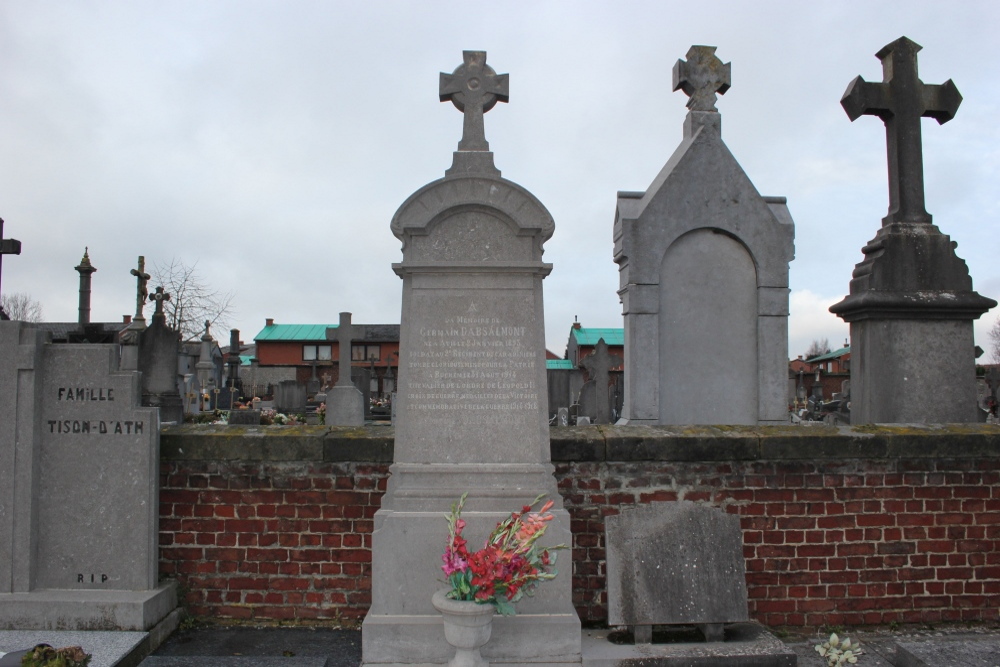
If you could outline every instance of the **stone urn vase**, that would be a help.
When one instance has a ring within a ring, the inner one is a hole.
[[[456,649],[455,655],[448,664],[451,667],[489,667],[489,663],[481,657],[480,648],[488,642],[491,636],[492,622],[495,610],[493,604],[481,604],[471,601],[460,601],[447,598],[445,590],[439,590],[432,596],[432,604],[442,615],[444,622],[444,630],[446,641]]]

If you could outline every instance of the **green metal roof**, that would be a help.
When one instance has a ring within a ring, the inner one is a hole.
[[[571,335],[575,337],[578,345],[594,346],[598,343],[599,339],[603,338],[607,346],[624,346],[624,328],[581,328],[579,329],[571,329]]]
[[[851,350],[850,345],[831,352],[805,360],[806,363],[811,363],[835,359],[840,357],[850,352]]]
[[[335,328],[339,325],[321,324],[272,324],[263,328],[255,337],[254,341],[319,341],[326,340],[326,329]]]
[[[572,370],[574,367],[571,360],[563,359],[548,359],[546,362],[546,370],[561,369],[565,369]]]
[[[253,359],[255,358],[254,355],[239,355],[240,361],[240,366],[250,366]]]

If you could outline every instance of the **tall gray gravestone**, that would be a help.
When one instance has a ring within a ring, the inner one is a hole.
[[[441,559],[448,531],[443,516],[465,491],[469,493],[465,515],[470,546],[476,548],[499,520],[543,492],[556,502],[545,543],[571,543],[569,519],[556,488],[550,456],[546,408],[542,281],[552,267],[542,261],[543,244],[555,230],[551,215],[529,191],[499,175],[484,134],[483,113],[507,98],[507,75],[498,75],[486,63],[486,53],[465,51],[463,65],[441,77],[440,100],[453,102],[465,115],[464,133],[451,168],[439,179],[418,190],[397,210],[390,227],[403,244],[403,261],[393,267],[403,281],[399,375],[395,427],[395,457],[387,490],[375,519],[372,574],[372,603],[363,625],[363,662],[367,665],[446,663],[454,653],[443,638],[442,620],[431,604],[432,594],[442,586]],[[559,560],[559,575],[519,603],[517,616],[495,618],[492,639],[481,651],[485,659],[499,663],[578,663],[581,659],[581,630],[571,599],[571,564],[566,552]]]
[[[614,261],[619,265],[625,336],[625,385],[622,424],[762,424],[787,422],[787,358],[788,266],[794,255],[794,226],[784,197],[761,197],[721,138],[721,117],[715,105],[716,95],[730,88],[730,67],[714,55],[715,47],[693,46],[673,70],[674,88],[690,96],[681,143],[646,192],[619,192],[614,228]]]
[[[159,420],[157,409],[140,407],[140,373],[119,371],[116,346],[100,344],[50,344],[42,333],[19,322],[0,322],[0,629],[148,630],[176,606],[175,585],[158,583],[158,520]]]
[[[889,182],[889,211],[875,237],[862,249],[866,258],[855,267],[849,295],[829,309],[850,324],[852,347],[851,372],[851,420],[852,424],[880,423],[940,423],[977,421],[973,321],[998,303],[975,292],[966,263],[954,253],[956,244],[936,227],[925,209],[920,118],[930,116],[942,124],[954,117],[962,98],[951,79],[940,85],[924,84],[917,75],[917,53],[922,47],[903,36],[875,54],[882,61],[884,82],[871,84],[856,76],[840,101],[852,122],[862,115],[878,115],[886,126]]]

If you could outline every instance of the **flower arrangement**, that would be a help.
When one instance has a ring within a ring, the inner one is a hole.
[[[564,545],[544,548],[537,544],[553,517],[549,512],[554,503],[550,499],[536,511],[532,510],[544,497],[544,493],[517,512],[500,521],[487,538],[482,549],[470,553],[462,533],[466,523],[460,516],[468,494],[466,492],[445,516],[449,526],[449,537],[442,559],[449,589],[446,596],[451,599],[493,605],[501,615],[514,615],[516,611],[513,605],[525,595],[532,595],[539,583],[552,579],[558,574],[554,568],[556,557],[555,550],[568,548]]]
[[[21,657],[21,665],[25,667],[88,667],[92,656],[86,653],[78,646],[56,649],[46,644],[38,644],[33,649]]]
[[[816,645],[815,649],[821,657],[826,658],[828,667],[841,667],[846,664],[857,664],[858,658],[863,652],[857,643],[852,644],[851,640],[846,637],[841,641],[837,634],[833,633],[827,641]]]
[[[298,415],[289,415],[277,411],[273,409],[263,409],[261,412],[261,425],[299,425],[305,422],[301,419]]]
[[[319,418],[319,422],[321,425],[325,425],[326,411],[327,406],[325,402],[322,402],[317,408],[316,413]]]

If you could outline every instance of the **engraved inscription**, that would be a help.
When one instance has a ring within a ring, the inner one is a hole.
[[[144,433],[144,422],[127,420],[123,421],[105,420],[47,420],[51,433],[70,434],[123,434],[128,435]]]
[[[58,401],[113,401],[114,397],[113,388],[70,387],[59,387],[57,394]]]
[[[412,409],[429,412],[431,416],[445,412],[459,412],[464,423],[494,424],[515,421],[522,422],[539,407],[539,389],[534,378],[538,356],[526,338],[530,328],[495,317],[479,315],[473,303],[468,314],[445,318],[440,326],[419,327],[417,344],[410,354],[409,365],[413,373],[408,389]]]
[[[89,582],[87,580],[87,575],[81,574],[83,573],[78,573],[77,578],[77,583],[100,583],[103,584],[107,582],[109,578],[108,575],[104,574],[97,575],[93,574],[89,574]]]

